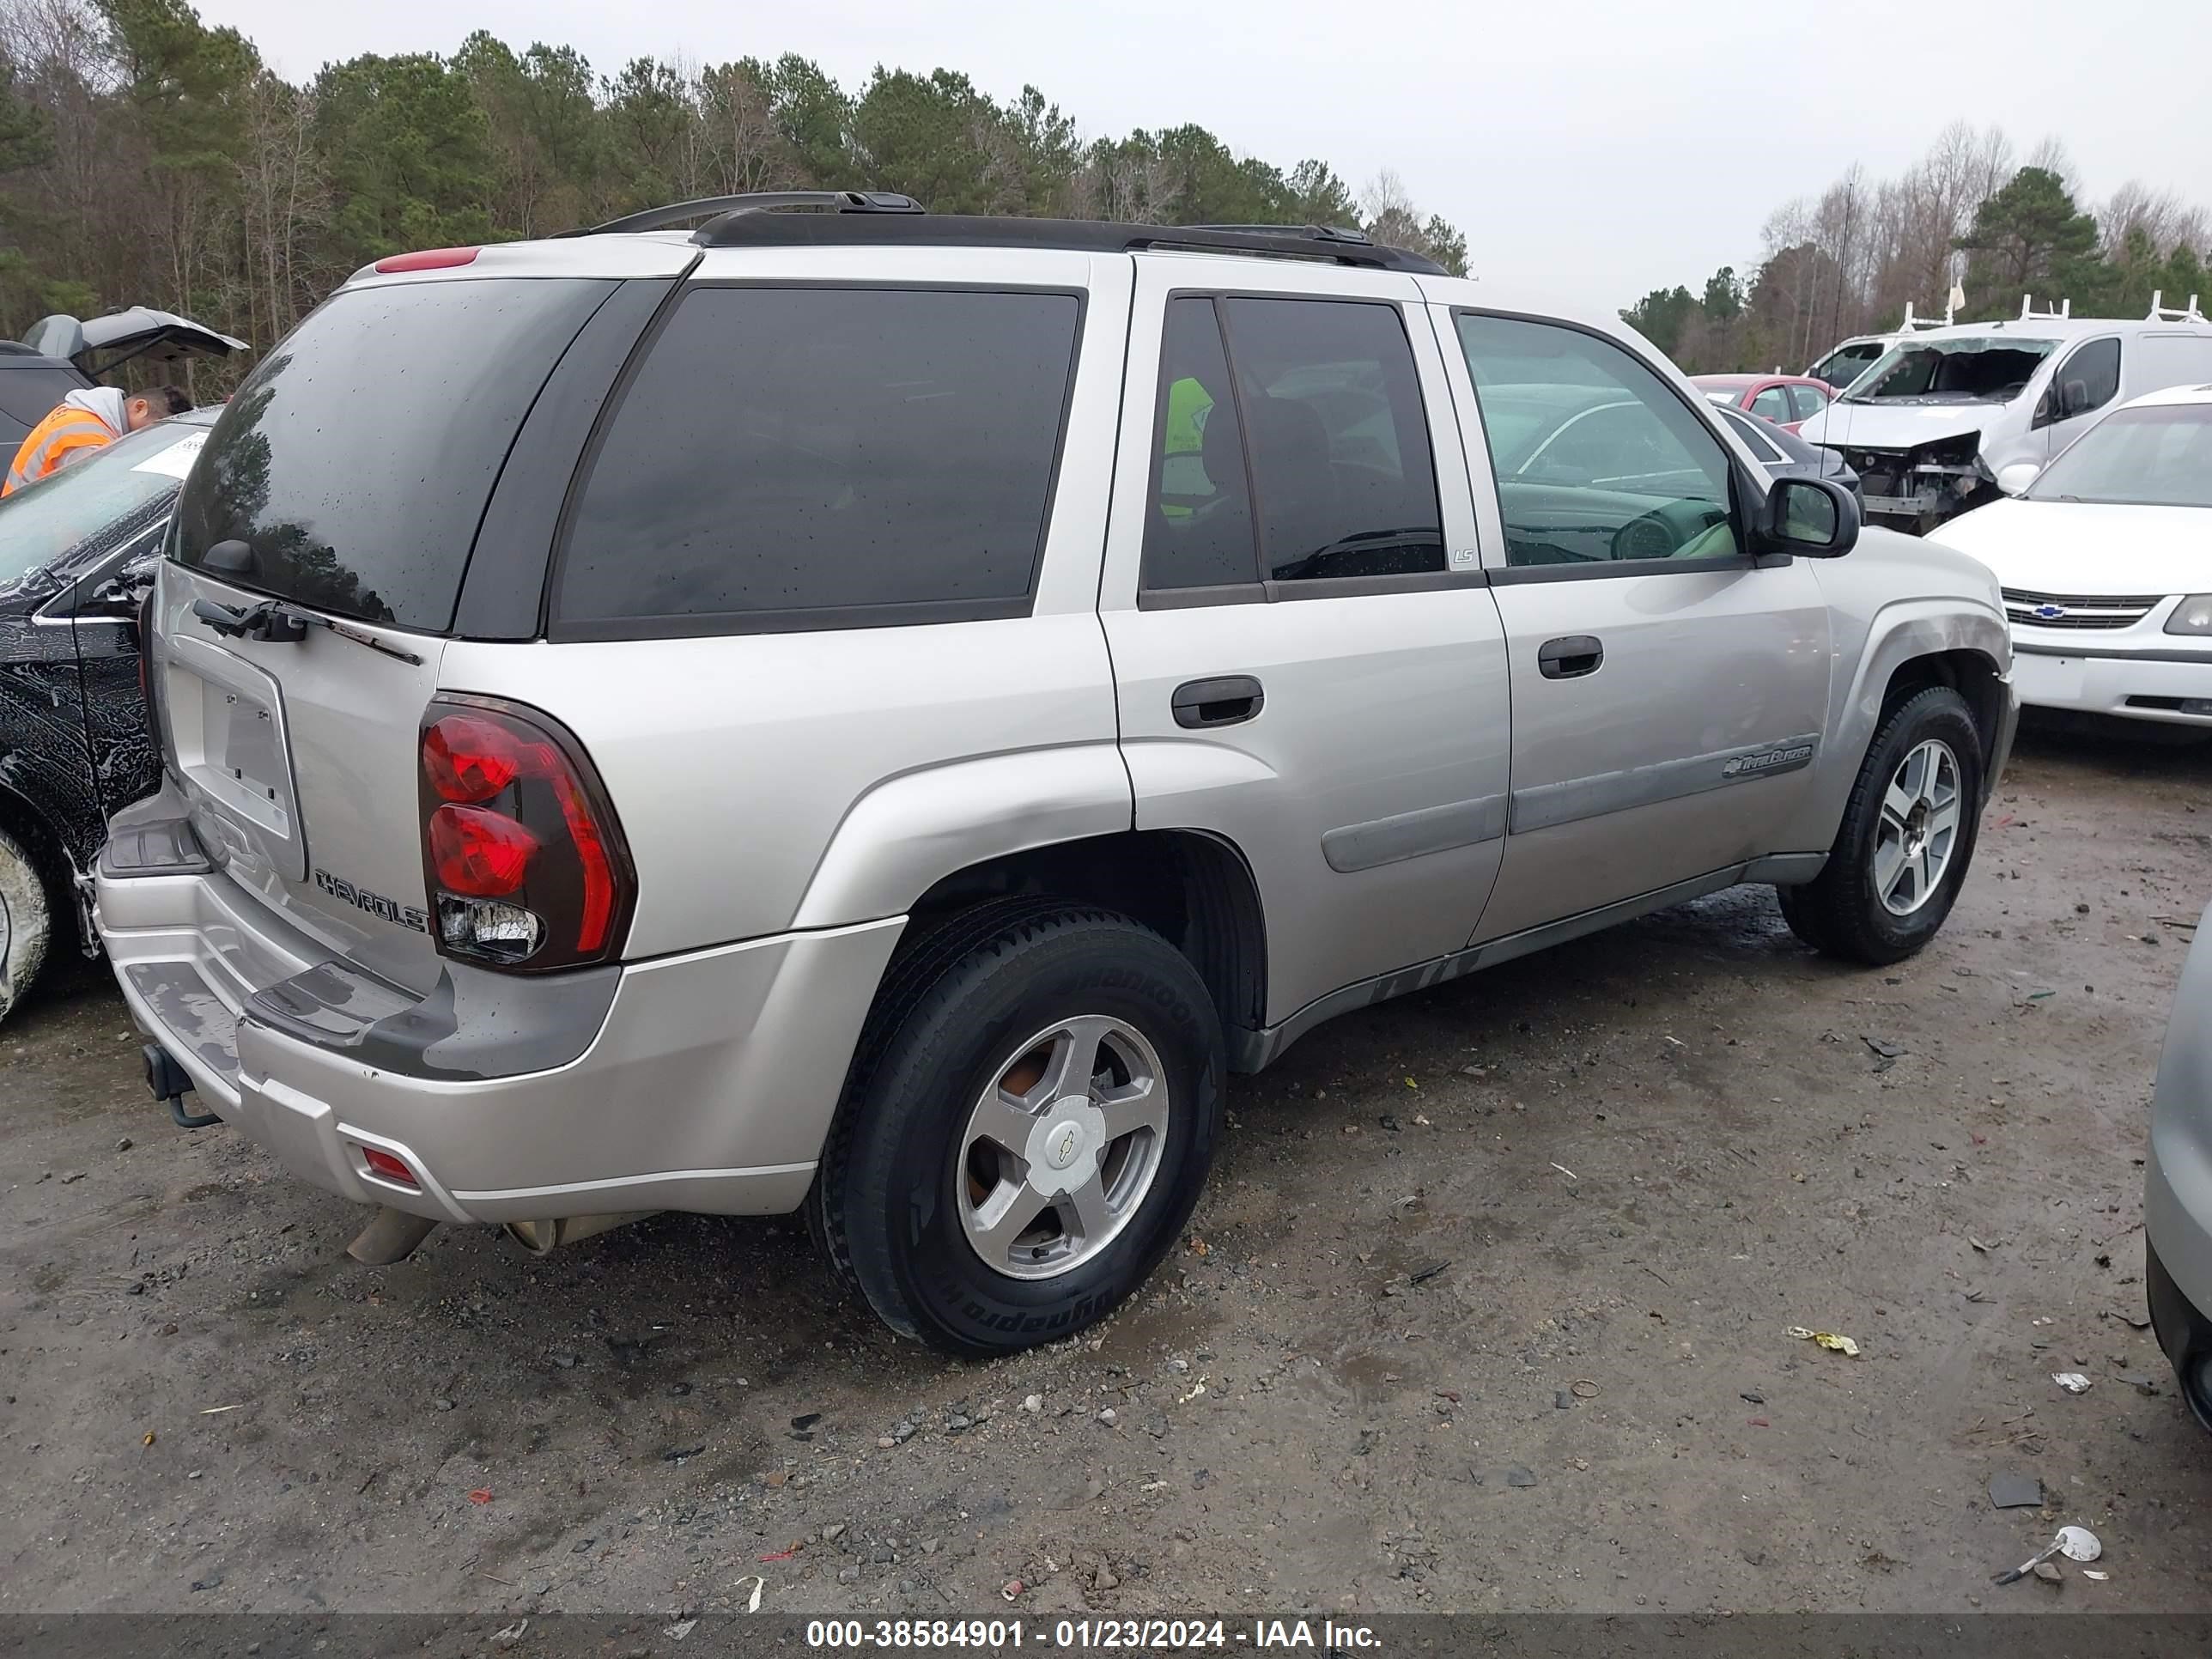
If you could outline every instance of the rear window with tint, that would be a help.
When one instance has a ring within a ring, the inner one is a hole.
[[[216,425],[179,502],[177,558],[197,568],[217,543],[242,540],[252,549],[252,574],[240,585],[341,615],[435,632],[448,628],[477,525],[514,434],[558,357],[615,284],[598,280],[471,279],[372,287],[339,294],[271,351],[234,398]]]
[[[1026,613],[1048,515],[1081,315],[1077,296],[1048,292],[745,287],[698,288],[684,297],[651,348],[607,428],[574,514],[554,610],[556,633],[696,633],[954,619]]]

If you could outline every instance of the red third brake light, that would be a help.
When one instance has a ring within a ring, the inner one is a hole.
[[[425,249],[390,256],[374,262],[374,270],[380,274],[394,274],[462,266],[474,262],[481,249],[476,246]]]
[[[604,961],[617,953],[635,894],[635,876],[617,823],[589,757],[567,731],[538,711],[489,698],[447,697],[431,703],[422,727],[420,787],[425,869],[438,948],[447,956],[516,970],[538,971]]]

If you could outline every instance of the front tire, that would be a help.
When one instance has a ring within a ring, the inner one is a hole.
[[[52,905],[44,876],[21,844],[4,830],[0,830],[0,1021],[4,1021],[20,997],[32,987],[46,959],[52,933]]]
[[[1783,916],[1795,934],[1825,955],[1869,965],[1887,965],[1917,953],[1934,938],[1948,916],[1972,862],[1982,798],[1982,749],[1971,712],[1958,691],[1938,685],[1921,690],[1891,710],[1867,751],[1826,866],[1812,883],[1778,890]]]
[[[1066,1337],[1103,1318],[1142,1282],[1176,1240],[1196,1204],[1220,1136],[1226,1052],[1211,997],[1188,960],[1155,933],[1110,911],[1047,901],[1007,901],[951,922],[896,963],[863,1037],[811,1200],[811,1219],[834,1265],[891,1328],[951,1354],[988,1358]]]

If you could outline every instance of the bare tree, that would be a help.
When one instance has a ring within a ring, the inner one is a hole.
[[[2212,221],[2203,209],[2189,205],[2171,191],[2155,191],[2132,179],[2117,188],[2097,211],[2101,245],[2110,254],[2125,246],[2130,232],[2140,231],[2160,258],[2167,258],[2181,246],[2200,253],[2212,245]]]

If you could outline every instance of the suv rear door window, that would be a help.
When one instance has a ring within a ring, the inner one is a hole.
[[[216,543],[240,539],[252,550],[252,573],[240,585],[340,615],[434,632],[448,628],[478,523],[515,433],[560,355],[616,285],[603,280],[474,278],[371,286],[340,293],[300,325],[248,378],[219,419],[180,499],[176,557],[197,568]]]
[[[1439,572],[1446,568],[1437,489],[1416,368],[1398,307],[1366,301],[1239,297],[1221,301],[1250,446],[1263,560],[1275,581]]]
[[[556,589],[555,630],[576,636],[752,631],[1025,615],[1046,527],[1082,315],[1077,295],[1042,291],[732,286],[697,288],[685,296],[652,345],[607,428],[579,498]]]
[[[1154,510],[1146,526],[1142,586],[1152,591],[1255,584],[1259,579],[1255,527],[1249,499],[1244,447],[1214,301],[1203,297],[1177,297],[1167,304],[1154,434]]]

